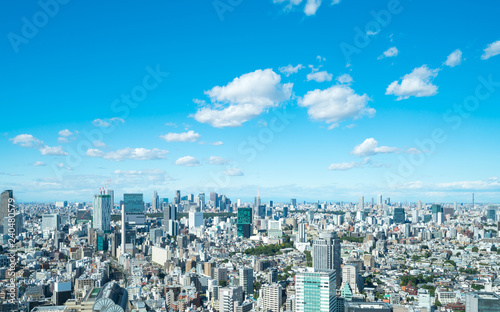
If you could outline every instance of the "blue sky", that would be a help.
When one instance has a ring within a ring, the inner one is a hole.
[[[171,198],[176,189],[191,193],[215,191],[248,201],[259,189],[263,200],[285,200],[356,201],[360,194],[369,199],[379,194],[396,201],[469,202],[473,191],[478,202],[500,202],[498,135],[500,131],[500,39],[497,4],[480,0],[473,4],[423,1],[297,0],[271,0],[163,1],[104,3],[93,1],[43,1],[1,4],[0,67],[2,71],[2,101],[3,121],[0,125],[1,159],[0,186],[14,190],[19,201],[68,200],[88,201],[108,180],[119,198],[123,192],[144,192],[147,200],[155,189],[163,197]]]

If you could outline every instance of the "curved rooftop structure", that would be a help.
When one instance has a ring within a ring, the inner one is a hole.
[[[93,312],[126,312],[128,304],[128,294],[127,290],[119,286],[116,282],[112,281],[105,284],[103,288],[99,292],[96,297],[96,299],[92,309]]]

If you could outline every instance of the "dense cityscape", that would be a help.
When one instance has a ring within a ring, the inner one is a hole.
[[[380,195],[368,201],[361,195],[357,203],[343,202],[306,203],[293,199],[286,203],[263,201],[258,193],[253,203],[245,203],[216,193],[183,195],[177,190],[173,198],[162,197],[155,191],[150,202],[140,193],[125,193],[122,198],[115,198],[113,190],[102,188],[88,202],[14,203],[15,212],[8,211],[15,198],[13,190],[2,192],[1,211],[5,235],[0,264],[2,311],[59,311],[72,312],[95,311],[136,311],[301,312],[324,311],[332,312],[405,311],[421,312],[440,311],[499,311],[500,307],[500,235],[500,225],[497,206],[478,203],[394,203]]]

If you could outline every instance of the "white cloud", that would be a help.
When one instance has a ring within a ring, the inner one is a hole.
[[[286,77],[288,77],[292,74],[294,74],[298,72],[301,69],[306,68],[301,64],[299,64],[295,66],[295,67],[290,64],[289,65],[282,67],[279,68],[279,71],[284,74],[285,74]]]
[[[217,146],[223,145],[223,142],[221,141],[216,141],[210,144]]]
[[[344,74],[336,78],[339,83],[344,84],[349,84],[354,81],[353,80],[352,77],[348,74]]]
[[[93,124],[97,127],[102,127],[106,128],[111,126],[111,125],[120,123],[124,124],[125,123],[124,119],[117,117],[112,117],[114,118],[106,119],[95,119],[93,122]]]
[[[367,36],[374,36],[378,34],[380,32],[378,31],[368,30],[366,33]]]
[[[405,75],[402,79],[400,84],[398,80],[393,82],[388,86],[385,94],[388,95],[392,94],[398,96],[397,100],[407,99],[411,96],[420,97],[425,97],[432,96],[437,94],[438,87],[432,83],[434,78],[438,75],[439,69],[429,69],[427,65],[423,65],[423,66],[416,68],[409,74]]]
[[[328,170],[334,170],[343,171],[355,168],[361,167],[366,164],[370,162],[370,158],[366,157],[362,162],[352,162],[336,163],[332,163],[328,168]]]
[[[372,155],[380,153],[393,153],[398,151],[399,150],[395,147],[381,146],[379,148],[378,144],[378,140],[377,142],[374,138],[368,138],[362,143],[356,146],[351,152],[351,153],[355,155],[360,156]]]
[[[196,166],[200,165],[200,164],[199,160],[194,157],[190,156],[183,156],[185,157],[178,158],[175,163],[176,165],[190,167]]]
[[[168,142],[195,142],[202,136],[197,133],[196,133],[192,130],[189,131],[181,133],[170,133],[160,136],[162,138]]]
[[[457,49],[454,51],[449,55],[448,56],[446,62],[445,60],[445,65],[450,66],[448,67],[453,67],[461,64],[462,60],[462,51],[459,49]]]
[[[96,140],[91,143],[96,147],[106,147],[106,144],[103,142],[99,140]]]
[[[46,166],[46,163],[45,163],[41,161],[37,161],[32,165],[35,166]]]
[[[393,57],[397,56],[399,52],[397,48],[396,47],[392,47],[385,51],[384,51],[382,55],[377,58],[380,59],[381,59],[385,57]]]
[[[66,137],[59,137],[58,140],[59,143],[68,143],[69,141],[70,140]]]
[[[260,115],[267,109],[278,105],[282,102],[291,98],[293,83],[280,84],[281,77],[269,68],[248,73],[236,78],[225,86],[217,86],[205,92],[209,96],[214,107],[212,108],[207,106],[200,109],[194,114],[194,118],[201,123],[207,123],[217,128],[241,126],[245,122]]]
[[[177,124],[174,122],[168,122],[164,124],[167,126],[172,127],[177,127]]]
[[[10,139],[13,143],[14,144],[18,144],[23,147],[37,147],[44,144],[43,143],[43,142],[34,137],[33,135],[29,134],[20,134],[15,137]]]
[[[22,134],[10,139],[14,143],[12,144],[17,144],[23,147],[35,148],[40,151],[42,155],[52,155],[59,156],[68,155],[61,146],[51,147],[46,145],[40,140],[36,138],[30,134]]]
[[[227,164],[231,161],[229,159],[225,159],[225,158],[217,156],[210,156],[209,160],[209,164],[216,165],[222,165]]]
[[[39,149],[42,155],[48,155],[61,156],[68,155],[68,153],[64,151],[62,147],[60,146],[50,147],[48,146],[44,146]]]
[[[367,104],[370,99],[366,94],[360,95],[356,94],[354,90],[349,85],[336,85],[324,90],[317,89],[309,92],[301,99],[299,101],[299,105],[308,108],[308,113],[311,118],[315,120],[323,121],[329,124],[335,124],[347,119],[357,119],[366,116],[372,117],[375,113],[375,109],[368,107]]]
[[[320,0],[307,0],[304,10],[304,13],[308,16],[315,15],[317,10],[320,6],[322,1]]]
[[[308,81],[313,80],[317,82],[331,81],[333,76],[333,75],[325,71],[320,71],[318,72],[314,72],[307,75],[307,79]]]
[[[486,60],[489,59],[489,58],[497,55],[500,54],[500,40],[499,40],[490,44],[483,50],[483,54],[481,57],[482,60]]]
[[[416,148],[411,148],[407,149],[406,153],[411,154],[421,154],[422,152],[422,151]]]
[[[150,160],[165,159],[165,154],[170,153],[165,150],[161,150],[157,148],[150,149],[142,148],[124,148],[124,149],[108,152],[104,152],[98,149],[91,149],[87,150],[86,155],[92,157],[97,157],[114,161],[122,161],[127,159],[136,160]]]
[[[224,175],[229,176],[243,176],[244,174],[240,169],[234,168],[229,168],[223,172]]]
[[[66,137],[68,137],[74,134],[75,133],[73,133],[67,129],[63,129],[65,130],[62,130],[58,132],[59,136]]]

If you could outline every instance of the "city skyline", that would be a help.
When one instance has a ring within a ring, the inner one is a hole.
[[[362,194],[367,199],[382,194],[396,201],[453,202],[469,203],[473,192],[478,202],[499,203],[500,188],[497,135],[500,131],[499,110],[500,37],[496,30],[495,3],[480,1],[469,7],[457,5],[449,15],[449,5],[427,1],[378,1],[363,3],[350,0],[324,2],[272,0],[257,2],[243,1],[230,7],[204,3],[136,3],[124,1],[122,5],[68,3],[59,5],[44,25],[32,20],[37,13],[55,10],[36,4],[11,4],[0,13],[3,20],[0,64],[9,75],[3,79],[5,120],[0,127],[3,165],[0,176],[0,188],[14,190],[19,201],[89,201],[108,180],[117,197],[124,193],[144,193],[149,200],[154,190],[171,199],[176,189],[194,194],[216,192],[250,201],[259,189],[265,200],[354,201]]]

